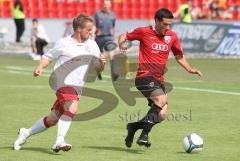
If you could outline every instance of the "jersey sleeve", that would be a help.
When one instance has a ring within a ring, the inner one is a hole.
[[[99,58],[100,58],[100,50],[96,42],[94,40],[93,43],[91,45],[91,51],[93,56],[91,60],[91,68],[94,67],[94,69],[98,71],[99,67],[100,69],[102,68],[102,64]],[[94,76],[94,81],[96,78],[96,76]]]
[[[183,52],[181,44],[179,39],[177,35],[175,35],[175,43],[174,41],[172,48],[171,46],[172,53],[173,51],[174,56],[180,55],[182,57],[183,56]]]
[[[100,57],[100,50],[96,42],[94,41],[93,40],[92,49],[92,54],[98,58]]]
[[[141,40],[141,38],[143,33],[141,28],[137,28],[135,29],[131,32],[127,32],[126,35],[126,39],[130,41],[137,40]]]
[[[55,58],[57,58],[60,54],[61,56],[61,54],[63,50],[61,49],[64,47],[64,43],[63,45],[62,40],[58,40],[55,44],[54,47],[44,54],[43,57],[49,59],[50,61]]]

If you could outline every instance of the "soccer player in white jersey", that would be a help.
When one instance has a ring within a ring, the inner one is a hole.
[[[76,90],[74,87],[79,85],[81,87],[84,83],[84,76],[87,71],[89,64],[79,67],[75,70],[71,70],[70,79],[66,78],[66,80],[71,80],[67,82],[67,86],[62,87],[58,85],[56,92],[57,99],[54,104],[49,115],[40,119],[34,124],[29,128],[21,128],[19,131],[19,135],[17,139],[14,144],[14,150],[20,150],[22,145],[25,143],[26,139],[32,135],[39,133],[57,124],[57,134],[56,143],[52,146],[53,151],[58,152],[61,150],[63,151],[67,151],[71,149],[72,145],[65,142],[64,138],[67,133],[72,121],[72,120],[78,109],[78,96],[81,95],[81,91]],[[97,68],[98,72],[102,71],[104,67],[106,60],[104,56],[100,55],[100,51],[95,41],[90,39],[90,38],[94,24],[93,19],[87,15],[81,13],[78,17],[74,18],[73,23],[73,28],[74,32],[70,37],[63,38],[56,42],[55,47],[44,54],[39,64],[35,70],[33,75],[36,77],[41,75],[43,68],[47,67],[54,57],[57,57],[57,61],[54,67],[55,70],[60,66],[69,61],[74,60],[74,58],[84,55],[94,56],[99,58],[97,62]]]

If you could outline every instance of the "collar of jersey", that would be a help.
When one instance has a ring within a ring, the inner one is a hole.
[[[151,28],[154,32],[155,33],[159,36],[163,37],[163,36],[159,35],[156,30],[155,28],[156,27],[152,25],[151,27],[150,25]],[[167,35],[166,32],[164,36],[168,36]],[[167,30],[167,32],[168,32],[168,31]]]
[[[89,39],[83,42],[79,42],[75,41],[72,37],[72,34],[71,36],[70,34],[69,39],[70,42],[81,46],[85,44]]]
[[[154,32],[155,33],[159,36],[162,36],[158,34],[155,28],[156,27],[152,25],[151,27],[150,25],[151,28]]]
[[[106,12],[103,10],[101,10],[104,15],[109,15],[111,11],[107,12]]]

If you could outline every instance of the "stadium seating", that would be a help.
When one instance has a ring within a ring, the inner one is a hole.
[[[86,13],[90,15],[93,15],[95,11],[102,9],[102,0],[22,0],[26,16],[29,18],[71,18],[75,16],[80,13]],[[170,10],[174,12],[178,9],[179,5],[175,4],[180,4],[185,2],[187,0],[175,0],[177,1],[169,0],[113,0],[113,10],[116,14],[118,19],[150,19],[153,17],[154,13],[158,8],[165,7],[169,8]],[[0,17],[6,18],[10,18],[12,16],[11,7],[12,3],[13,5],[14,0],[0,0]],[[240,20],[240,0],[226,0],[227,4],[226,6],[227,10],[230,6],[234,9],[232,13],[232,20]],[[192,0],[194,4],[202,8],[202,4],[204,0]]]
[[[2,1],[0,5],[1,9],[0,7],[1,14],[1,18],[2,17],[6,18],[4,17],[10,17],[12,13],[11,12],[11,1]]]

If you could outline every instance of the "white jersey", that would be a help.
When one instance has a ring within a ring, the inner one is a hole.
[[[57,81],[54,84],[54,89],[56,90],[66,85],[73,86],[83,87],[84,83],[85,76],[92,59],[91,58],[95,57],[99,58],[100,54],[100,51],[98,46],[94,40],[89,39],[82,43],[78,43],[70,36],[63,38],[56,42],[55,46],[45,54],[42,56],[50,60],[54,59],[52,58],[57,58],[56,65],[55,63],[54,69],[55,75],[57,75],[56,79],[53,81]],[[77,90],[79,94],[81,94],[81,90]],[[91,57],[90,59],[86,59],[86,57]]]
[[[37,32],[33,27],[31,30],[31,37],[34,41],[35,40],[38,38],[44,39],[47,43],[48,42],[50,41],[48,36],[46,32],[44,27],[40,24],[39,23],[37,30]]]

